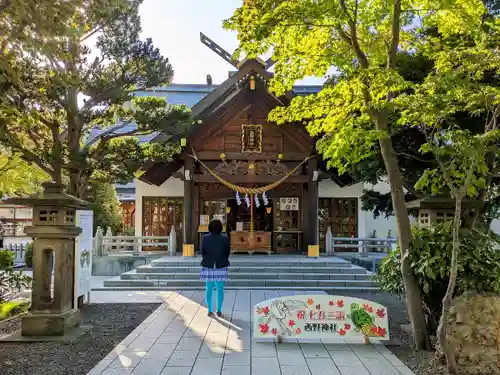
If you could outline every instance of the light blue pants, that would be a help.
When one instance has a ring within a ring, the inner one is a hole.
[[[208,312],[214,312],[212,307],[213,303],[213,295],[214,287],[216,287],[217,293],[217,312],[221,312],[224,298],[224,287],[225,281],[206,281],[206,300]]]

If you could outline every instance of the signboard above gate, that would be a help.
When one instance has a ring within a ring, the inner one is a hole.
[[[389,340],[389,332],[387,312],[386,307],[374,302],[362,299],[329,295],[303,295],[282,297],[264,301],[254,306],[254,338],[271,338],[276,335],[284,338],[331,339],[337,336],[349,337],[372,338],[379,340]]]

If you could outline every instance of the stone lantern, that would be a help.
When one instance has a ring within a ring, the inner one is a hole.
[[[25,229],[25,233],[33,239],[33,283],[31,312],[22,317],[21,332],[21,337],[33,337],[64,336],[73,328],[79,326],[80,320],[78,310],[73,305],[75,269],[74,264],[75,238],[81,233],[81,229],[75,226],[76,210],[87,208],[87,202],[64,193],[64,186],[52,183],[43,184],[44,190],[42,196],[9,199],[9,202],[33,207],[33,225]],[[52,267],[54,272],[52,281]]]
[[[408,209],[418,210],[418,226],[423,227],[430,227],[433,225],[447,221],[452,221],[454,218],[455,204],[455,200],[452,198],[444,196],[431,196],[420,199],[411,201],[406,204]],[[483,204],[480,201],[464,199],[462,202],[462,210],[470,210],[478,208]]]

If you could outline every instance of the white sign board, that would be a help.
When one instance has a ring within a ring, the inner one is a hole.
[[[81,233],[76,239],[75,244],[75,258],[74,256],[75,265],[74,306],[77,307],[77,298],[90,292],[91,290],[92,262],[93,242],[93,210],[77,210],[75,220],[75,225],[83,230]]]
[[[366,300],[355,298],[325,295],[299,295],[295,296],[280,297],[262,302],[254,306],[254,323],[253,332],[255,339],[270,338],[278,335],[284,338],[326,339],[332,339],[336,336],[348,337],[373,338],[380,340],[389,340],[389,331],[387,309],[383,305]]]

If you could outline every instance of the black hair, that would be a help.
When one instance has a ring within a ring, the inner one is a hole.
[[[213,234],[221,234],[223,229],[223,225],[221,221],[217,219],[212,219],[214,220],[211,220],[208,227],[208,231]]]

